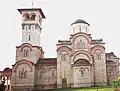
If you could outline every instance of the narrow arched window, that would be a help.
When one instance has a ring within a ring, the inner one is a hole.
[[[24,69],[22,69],[21,73],[21,77],[23,80],[24,76]]]
[[[66,54],[61,54],[61,59],[62,61],[66,61]]]
[[[29,33],[28,37],[28,41],[32,40],[31,39],[31,35]]]
[[[26,50],[26,56],[30,55],[27,53],[30,51]]]
[[[31,41],[32,35],[32,33],[30,32],[28,32],[26,37],[27,41]],[[31,27],[32,27],[32,26],[31,25]]]
[[[19,80],[21,77],[21,69],[19,72]]]
[[[24,73],[24,78],[27,78],[27,69]]]
[[[101,60],[101,55],[102,54],[98,53],[96,55],[96,60]]]
[[[96,60],[101,60],[102,58],[102,52],[101,51],[97,51],[95,52],[96,58]]]
[[[80,40],[81,41],[77,42],[77,48],[80,49],[84,49],[85,48],[85,44],[84,41]]]
[[[19,71],[19,79],[22,79],[27,78],[27,70],[24,70],[24,67],[23,69]]]
[[[29,55],[29,51],[25,49],[24,52],[24,57],[27,57]]]
[[[55,76],[55,73],[53,69],[52,72],[52,76]]]
[[[85,48],[85,44],[84,41],[80,40],[80,48]]]
[[[25,21],[29,20],[29,18],[30,20],[29,15],[26,14],[25,17]]]
[[[31,18],[31,20],[35,20],[35,15],[32,15]]]
[[[81,77],[84,77],[84,72],[85,71],[81,70]]]
[[[26,50],[24,50],[24,57],[26,57]]]

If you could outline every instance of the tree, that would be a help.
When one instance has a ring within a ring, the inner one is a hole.
[[[5,87],[6,89],[5,84],[5,80],[4,78],[0,85],[0,91],[5,91]]]
[[[118,77],[117,80],[112,81],[112,87],[115,88],[115,91],[119,91],[120,85],[120,77]]]

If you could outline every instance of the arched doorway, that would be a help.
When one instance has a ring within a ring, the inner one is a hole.
[[[92,74],[91,69],[91,65],[88,60],[84,59],[78,59],[77,62],[76,60],[72,66],[73,68],[73,75],[74,87],[87,87],[91,86],[91,76]]]

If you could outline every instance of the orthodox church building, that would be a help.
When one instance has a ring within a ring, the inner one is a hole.
[[[72,34],[70,35],[69,40],[58,40],[58,43],[56,44],[57,50],[56,49],[57,54],[57,58],[45,58],[44,56],[44,52],[41,45],[40,40],[41,33],[42,29],[42,19],[45,19],[45,16],[41,8],[28,8],[26,9],[18,9],[22,17],[22,44],[18,46],[16,46],[16,59],[12,69],[12,87],[11,87],[13,91],[27,91],[45,89],[59,88],[86,87],[97,85],[100,86],[105,85],[109,85],[111,80],[113,80],[117,78],[119,73],[119,58],[115,56],[113,52],[109,53],[106,53],[105,48],[105,42],[101,39],[93,39],[91,35],[88,32],[90,28],[90,24],[85,21],[81,19],[79,19],[72,23],[70,26],[72,30]]]

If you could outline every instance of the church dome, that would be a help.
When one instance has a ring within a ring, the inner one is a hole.
[[[70,25],[71,27],[73,24],[82,23],[86,24],[90,26],[91,25],[84,20],[80,19],[77,20]]]

